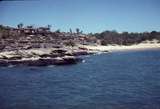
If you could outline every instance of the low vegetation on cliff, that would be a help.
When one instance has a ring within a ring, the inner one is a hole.
[[[26,26],[25,26],[21,23],[17,25],[17,27],[12,27],[0,25],[0,51],[7,51],[32,49],[33,48],[60,48],[64,46],[70,46],[72,47],[78,44],[85,45],[97,45],[95,44],[102,45],[106,45],[110,44],[115,45],[113,44],[122,45],[131,45],[140,43],[144,41],[149,40],[150,41],[154,39],[158,40],[158,44],[160,41],[160,32],[154,31],[150,32],[136,33],[129,33],[127,32],[119,33],[115,31],[106,31],[99,33],[91,34],[93,33],[88,34],[84,34],[78,27],[74,33],[71,28],[68,32],[62,32],[59,30],[51,31],[51,25],[48,25],[44,27]]]

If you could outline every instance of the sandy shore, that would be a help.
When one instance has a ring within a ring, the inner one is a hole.
[[[69,53],[70,51],[71,53],[78,52],[84,52],[82,51],[94,53],[110,51],[108,52],[120,51],[133,50],[137,50],[154,49],[160,49],[160,43],[159,43],[155,40],[151,41],[146,41],[142,43],[134,45],[129,46],[119,45],[109,45],[105,46],[99,45],[78,45],[72,48],[68,47],[60,48],[65,50]],[[36,56],[45,54],[49,54],[53,51],[51,50],[56,50],[53,48],[49,48],[45,49],[41,48],[39,49],[35,49],[23,50],[19,50],[17,54],[15,51],[8,51],[2,52],[0,53],[0,57],[1,57],[5,56],[9,58],[11,57],[15,57],[15,56],[20,54],[23,58],[28,57],[26,56],[30,55],[35,58],[37,58]]]
[[[94,46],[88,45],[80,45],[80,47],[87,48],[85,49],[96,51],[102,51],[100,52],[107,51],[111,51],[109,52],[118,51],[133,50],[138,50],[153,49],[160,49],[160,43],[155,43],[151,42],[153,43],[143,43],[135,45],[128,46],[112,45],[103,46],[99,45]]]

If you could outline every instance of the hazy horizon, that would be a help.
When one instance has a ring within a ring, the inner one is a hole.
[[[7,1],[0,1],[0,24],[7,25],[15,27],[17,24],[22,22],[25,25],[29,25],[33,24],[36,26],[44,26],[48,24],[52,25],[52,30],[56,30],[59,29],[66,32],[71,28],[75,31],[75,28],[79,28],[86,33],[94,32],[92,33],[101,32],[107,30],[115,30],[119,32],[127,31],[130,32],[137,32],[154,31],[152,30],[159,31],[160,29],[160,12],[159,14],[160,8],[160,0],[123,0],[119,1],[115,0],[68,0],[61,1],[57,0],[44,0],[46,1],[38,0],[28,1],[22,0],[24,1],[18,0],[19,1],[14,0],[14,1],[9,0]]]

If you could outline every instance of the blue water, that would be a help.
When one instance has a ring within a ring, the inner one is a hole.
[[[147,50],[145,51],[139,51],[117,52],[98,55],[93,55],[88,57],[84,57],[85,62],[74,65],[64,66],[35,67],[0,67],[0,109],[160,109],[160,50]]]

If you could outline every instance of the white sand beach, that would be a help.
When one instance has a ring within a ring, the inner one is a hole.
[[[110,52],[114,51],[118,51],[131,50],[137,50],[152,49],[160,49],[160,42],[159,44],[157,40],[152,40],[154,41],[146,41],[142,43],[134,45],[128,46],[121,45],[123,46],[119,45],[109,45],[105,46],[99,45],[79,45],[80,47],[85,48],[89,50],[98,51],[103,51],[101,52],[106,51],[110,51]]]

